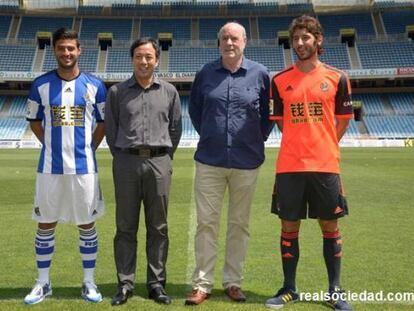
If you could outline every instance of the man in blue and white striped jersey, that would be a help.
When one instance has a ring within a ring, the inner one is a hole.
[[[102,81],[87,73],[81,72],[78,63],[81,50],[77,32],[62,28],[53,33],[53,49],[58,65],[57,69],[38,77],[33,83],[27,103],[27,119],[30,123],[31,129],[42,145],[37,172],[33,214],[33,218],[38,224],[35,241],[35,247],[38,272],[38,279],[32,290],[24,299],[25,304],[33,304],[41,302],[46,297],[53,293],[49,276],[49,271],[54,250],[55,238],[55,229],[58,222],[67,222],[77,224],[80,234],[79,243],[84,272],[84,277],[81,294],[84,299],[93,302],[101,302],[102,296],[94,283],[94,274],[98,241],[94,222],[104,211],[104,204],[98,180],[95,151],[104,136],[104,109],[106,94],[106,88]]]

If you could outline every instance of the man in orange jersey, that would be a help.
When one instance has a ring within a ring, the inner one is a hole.
[[[328,274],[329,283],[328,302],[335,310],[353,310],[343,297],[340,286],[341,240],[337,219],[348,213],[346,201],[342,189],[339,173],[339,141],[344,134],[353,115],[350,93],[350,83],[344,73],[321,62],[318,57],[322,53],[323,31],[319,21],[309,16],[302,16],[293,20],[289,30],[290,41],[298,58],[296,63],[273,77],[271,84],[270,118],[276,121],[278,127],[283,134],[277,163],[276,178],[272,203],[272,212],[278,215],[281,220],[282,229],[280,242],[284,281],[283,287],[271,298],[266,301],[266,306],[270,308],[282,308],[286,303],[296,301],[300,298],[296,288],[296,272],[299,256],[298,237],[301,219],[317,218],[323,235],[323,252]]]

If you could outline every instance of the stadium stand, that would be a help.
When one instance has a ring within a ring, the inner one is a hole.
[[[3,109],[6,98],[6,96],[0,96],[0,114],[2,110]]]
[[[278,12],[279,8],[278,3],[274,2],[255,2],[253,3],[229,3],[227,6],[227,13],[231,16],[245,15],[247,14],[252,15],[256,15],[260,16],[262,15],[266,15]]]
[[[106,72],[131,72],[132,68],[131,64],[131,60],[129,48],[114,48],[108,47],[107,53]]]
[[[358,127],[355,120],[351,119],[349,125],[349,127],[346,132],[344,136],[346,138],[356,138],[360,136],[360,131],[359,133]]]
[[[18,39],[35,39],[35,36],[38,31],[45,31],[52,32],[61,27],[72,28],[73,22],[73,17],[41,17],[27,16],[23,16],[21,22],[18,35]]]
[[[7,118],[9,119],[0,119],[0,138],[4,140],[17,140],[22,139],[23,136],[26,130],[27,125],[27,121],[23,119],[11,119]]]
[[[191,3],[185,2],[181,4],[175,2],[171,4],[171,16],[187,16],[190,11],[192,16],[218,16],[220,12],[219,9],[219,2],[197,3]]]
[[[380,94],[354,94],[352,97],[353,100],[357,100],[362,101],[365,115],[370,116],[379,116],[386,115],[386,111],[384,107],[382,99]]]
[[[288,29],[293,17],[289,16],[283,16],[279,17],[259,17],[258,20],[259,35],[260,39],[275,39],[277,36],[277,32],[280,31],[284,31],[288,30]]]
[[[414,133],[414,116],[366,116],[364,120],[366,126],[371,137],[376,138],[402,138],[413,137]]]
[[[112,33],[115,40],[124,40],[126,41],[130,40],[132,28],[132,19],[115,19],[111,18],[106,19],[100,18],[83,18],[80,33],[80,38],[87,40],[96,40],[98,33]]]
[[[6,13],[17,13],[15,12],[19,11],[19,4],[17,1],[16,4],[6,4],[0,3],[0,8],[1,12]]]
[[[4,39],[7,38],[10,26],[10,24],[12,17],[10,16],[4,15],[0,15],[0,39]]]
[[[246,35],[249,40],[250,36],[250,27],[249,20],[246,18],[229,17],[224,19],[220,18],[201,18],[199,21],[199,36],[200,40],[213,40],[217,39],[217,35],[219,30],[226,22],[231,21],[237,21],[245,27],[246,31]]]
[[[14,96],[8,111],[4,112],[3,110],[7,97],[5,96],[0,96],[0,139],[7,140],[17,140],[22,139],[28,125],[25,119],[26,105],[27,96]]]
[[[290,13],[299,15],[302,14],[311,14],[313,10],[313,7],[311,3],[304,1],[306,2],[300,3],[287,3],[287,12]]]
[[[278,45],[278,46],[253,47],[251,46],[246,47],[245,52],[246,57],[261,63],[267,67],[269,71],[273,72],[275,71],[279,71],[283,70],[286,66],[284,62],[284,52],[283,47]]]
[[[102,14],[102,11],[104,7],[99,5],[83,5],[78,7],[78,14],[81,15],[88,15],[86,16],[94,15],[98,16]]]
[[[191,40],[191,20],[187,18],[183,18],[181,19],[141,19],[141,36],[145,37],[149,36],[150,37],[158,38],[158,33],[172,33],[173,39],[180,40]]]
[[[9,44],[5,45],[0,45],[0,71],[24,71],[28,72],[32,70],[32,66],[33,60],[36,50],[35,46],[17,45],[12,45]]]
[[[387,11],[381,12],[383,22],[387,33],[389,34],[406,33],[406,25],[414,25],[414,7],[412,10]]]
[[[374,9],[400,9],[400,10],[404,8],[407,9],[413,9],[414,7],[413,2],[410,0],[375,0],[374,5]]]
[[[170,48],[169,61],[169,72],[195,72],[201,69],[204,64],[210,61],[216,60],[219,56],[219,52],[217,48],[201,48],[195,47],[175,48]]]
[[[198,134],[195,130],[191,122],[191,121],[188,110],[189,98],[188,96],[181,96],[180,99],[181,100],[182,114],[183,135],[183,139],[198,139],[199,135]]]
[[[318,19],[323,26],[326,37],[333,36],[339,36],[339,32],[341,28],[354,28],[357,32],[358,35],[376,35],[370,13],[351,13],[353,14],[333,15],[318,15]]]
[[[162,5],[160,4],[144,4],[120,3],[115,3],[111,5],[113,6],[111,11],[113,15],[118,16],[132,16],[130,15],[137,16],[161,16],[162,9]]]
[[[390,104],[397,115],[414,115],[414,93],[396,93],[394,94],[389,94],[388,96]]]
[[[414,43],[408,40],[404,42],[396,42],[366,43],[362,42],[357,45],[362,66],[364,68],[370,69],[375,68],[387,68],[410,67],[414,66]]]
[[[27,96],[17,96],[13,97],[12,103],[9,110],[9,117],[14,118],[12,119],[19,118],[23,118],[25,117],[26,109]]]

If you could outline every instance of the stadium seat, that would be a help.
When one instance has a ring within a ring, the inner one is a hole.
[[[98,33],[113,33],[113,40],[123,40],[127,41],[131,39],[132,25],[132,18],[124,19],[118,19],[112,18],[108,19],[100,18],[83,18],[81,27],[80,32],[80,38],[86,40],[97,40]]]
[[[410,67],[414,67],[414,43],[411,41],[404,41],[402,42],[375,42],[369,43],[361,42],[357,44],[357,47],[361,61],[362,67],[366,69],[381,68],[389,68]]]
[[[36,51],[36,49],[34,46],[18,45],[14,45],[7,44],[3,45],[0,45],[0,71],[25,71],[27,72],[32,70],[33,59]]]
[[[183,19],[141,19],[141,37],[149,37],[158,38],[158,33],[172,33],[173,39],[178,40],[191,40],[191,21],[188,17]]]
[[[218,32],[223,25],[227,22],[232,21],[236,21],[243,25],[246,30],[246,35],[249,40],[250,36],[250,27],[249,20],[246,18],[228,17],[230,18],[201,18],[199,21],[199,40],[214,40],[218,38],[217,36]]]
[[[318,15],[318,19],[322,25],[324,29],[324,35],[327,37],[339,36],[340,28],[352,28],[356,29],[358,35],[375,35],[376,33],[373,25],[372,18],[370,13],[353,13],[349,14],[340,14]]]
[[[73,21],[73,17],[44,17],[22,16],[21,22],[18,34],[18,38],[23,39],[35,39],[36,33],[39,31],[48,31],[53,33],[55,30],[61,27],[72,28]]]

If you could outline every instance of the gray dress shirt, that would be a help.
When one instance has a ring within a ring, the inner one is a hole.
[[[165,81],[155,78],[153,84],[147,89],[142,88],[136,81],[134,75],[130,79],[114,85],[108,91],[105,108],[105,124],[106,140],[110,148],[112,155],[118,149],[123,149],[145,147],[169,147],[171,157],[178,145],[182,132],[181,105],[179,95],[177,91],[173,85]]]

